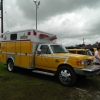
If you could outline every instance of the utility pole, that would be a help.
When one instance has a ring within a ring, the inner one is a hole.
[[[83,37],[83,44],[85,44],[84,39]]]
[[[1,20],[1,33],[3,33],[3,0],[1,0],[0,8],[1,12],[1,18],[0,16]]]

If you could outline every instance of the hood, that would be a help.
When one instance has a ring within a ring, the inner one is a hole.
[[[72,59],[83,60],[88,59],[92,59],[92,56],[83,55],[79,54],[66,53],[55,53],[54,56],[64,57],[68,57]]]

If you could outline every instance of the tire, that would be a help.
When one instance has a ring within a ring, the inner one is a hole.
[[[57,74],[57,78],[60,83],[65,86],[72,86],[76,81],[76,75],[72,69],[70,67],[66,66],[62,66],[62,67],[58,69]]]
[[[13,72],[15,69],[14,64],[12,60],[8,60],[7,63],[7,69],[9,72]]]

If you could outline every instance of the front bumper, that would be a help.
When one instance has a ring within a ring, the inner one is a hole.
[[[91,76],[99,75],[100,73],[100,65],[93,65],[93,66],[86,68],[81,69],[77,68],[74,68],[75,73],[80,75]]]

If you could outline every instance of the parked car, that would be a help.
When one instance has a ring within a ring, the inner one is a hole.
[[[69,53],[78,54],[82,55],[86,55],[90,57],[92,60],[94,64],[94,57],[92,53],[89,49],[67,49]],[[78,75],[77,77],[80,79],[85,79],[87,77],[85,76]]]
[[[78,54],[85,55],[92,57],[92,60],[94,60],[94,57],[92,53],[89,49],[67,49],[69,52],[70,53]]]

